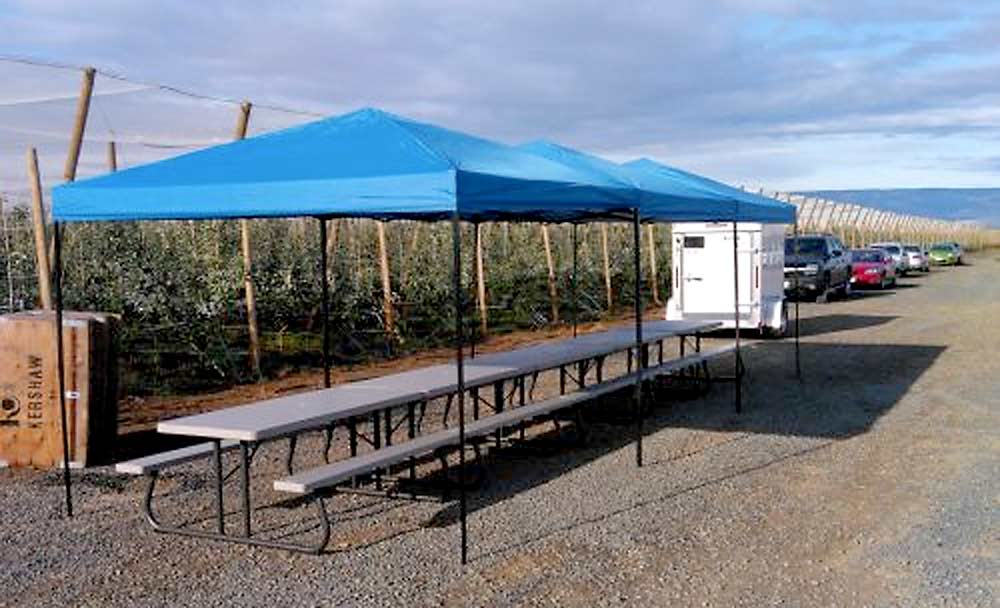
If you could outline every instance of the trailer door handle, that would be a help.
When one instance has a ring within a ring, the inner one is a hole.
[[[685,281],[702,281],[702,278],[700,277],[685,277]]]

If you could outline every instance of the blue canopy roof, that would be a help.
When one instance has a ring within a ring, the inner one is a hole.
[[[53,218],[59,222],[80,221],[234,218],[310,216],[345,216],[382,218],[441,219],[457,216],[469,220],[506,219],[548,221],[563,221],[622,215],[639,204],[635,190],[621,181],[594,171],[583,171],[509,146],[371,109],[366,109],[300,126],[57,187],[53,194]]]
[[[607,176],[631,187],[639,197],[640,218],[644,221],[731,221],[737,212],[737,202],[731,193],[707,188],[692,179],[669,179],[653,171],[644,170],[642,166],[620,165],[602,158],[546,141],[539,140],[521,145],[519,148],[577,169]]]
[[[643,205],[643,217],[655,220],[690,221],[732,221],[735,215],[737,221],[742,222],[769,223],[795,223],[796,206],[742,190],[714,180],[665,165],[646,159],[638,159],[621,165],[632,170],[645,189],[669,191],[679,189],[700,191],[731,203],[728,209],[716,207],[711,209],[701,217],[678,218],[671,206],[652,201]]]

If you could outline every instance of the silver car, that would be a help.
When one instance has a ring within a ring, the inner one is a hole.
[[[929,259],[921,247],[916,245],[904,245],[903,250],[908,262],[909,268],[913,270],[920,270],[924,272],[929,272]]]
[[[886,252],[892,259],[895,264],[898,276],[904,276],[911,269],[908,256],[904,252],[904,246],[898,242],[882,242],[869,245],[869,248],[876,249],[880,249]]]

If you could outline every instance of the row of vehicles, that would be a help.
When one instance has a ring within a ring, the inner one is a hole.
[[[917,245],[894,242],[882,242],[874,243],[863,249],[847,250],[841,241],[832,235],[805,235],[797,238],[785,238],[785,290],[787,294],[799,296],[807,295],[820,298],[832,293],[847,295],[854,286],[887,288],[895,285],[897,278],[912,272],[929,272],[931,264],[946,265],[962,264],[963,251],[960,245],[954,242],[937,243],[926,249]]]
[[[960,264],[963,252],[957,243],[939,243],[925,249],[920,246],[895,242],[875,243],[864,249],[850,250],[836,236],[823,234],[801,235],[797,238],[786,237],[784,225],[717,222],[702,223],[673,223],[671,275],[672,289],[666,307],[666,318],[670,320],[718,321],[725,328],[735,328],[737,315],[741,329],[757,329],[764,335],[782,336],[788,324],[787,295],[808,296],[824,299],[833,294],[847,296],[855,286],[892,287],[899,276],[916,271],[928,271],[931,264]]]

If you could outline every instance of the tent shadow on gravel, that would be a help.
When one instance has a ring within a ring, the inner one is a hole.
[[[882,315],[831,314],[804,318],[800,319],[800,337],[806,337],[852,330],[876,327],[898,319],[897,315]],[[795,329],[790,325],[789,334]]]
[[[758,344],[746,357],[748,368],[742,414],[735,413],[731,385],[715,385],[707,397],[675,401],[662,397],[643,424],[646,436],[670,427],[731,433],[731,438],[708,446],[709,450],[759,434],[782,435],[828,439],[823,445],[867,432],[881,416],[888,412],[946,349],[940,346],[922,345],[802,343],[803,382],[794,378],[793,345],[790,341]],[[475,512],[543,484],[614,451],[629,448],[634,442],[634,425],[593,422],[608,407],[628,408],[631,395],[622,393],[615,404],[612,400],[591,406],[587,445],[546,454],[528,455],[522,450],[500,449],[491,453],[486,463],[491,484],[469,494],[469,512]],[[425,525],[429,527],[449,526],[458,520],[457,504],[452,503],[439,510]],[[651,467],[670,462],[647,449],[645,465]],[[735,471],[718,482],[753,471]],[[729,373],[723,361],[716,373]]]

